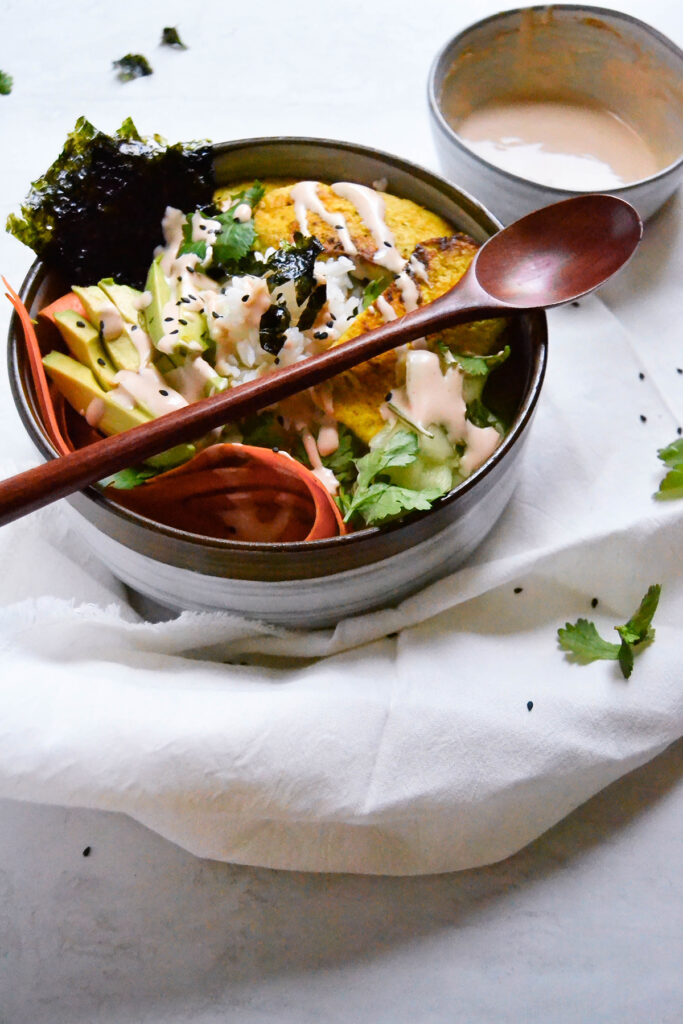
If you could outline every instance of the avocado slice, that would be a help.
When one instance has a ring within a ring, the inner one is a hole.
[[[118,309],[122,316],[129,324],[140,325],[141,308],[139,304],[143,293],[136,289],[126,285],[116,283],[111,277],[99,281],[98,286]]]
[[[150,266],[145,287],[151,294],[152,300],[143,312],[147,330],[156,348],[165,334],[164,311],[169,303],[176,300],[177,291],[166,279],[160,264],[161,257],[157,257]],[[176,308],[178,320],[176,341],[171,352],[163,353],[174,367],[184,363],[189,351],[195,352],[204,351],[209,347],[210,343],[205,315],[196,311],[183,309],[182,305]]]
[[[125,321],[119,310],[99,286],[90,286],[84,287],[74,286],[72,290],[78,295],[82,302],[91,323],[100,329],[101,339],[110,358],[117,370],[125,369],[137,372],[140,365],[139,355],[135,346],[125,331]]]
[[[72,356],[80,362],[92,370],[99,384],[106,390],[116,387],[115,375],[116,369],[109,359],[100,341],[99,334],[90,322],[72,310],[65,310],[55,314],[55,320],[62,336]]]
[[[171,301],[172,297],[171,289],[162,271],[160,263],[161,257],[157,257],[150,266],[146,282],[145,289],[151,293],[152,300],[143,312],[146,328],[155,347],[164,335],[163,324],[163,310],[167,303]]]
[[[94,399],[102,402],[95,426],[107,435],[115,434],[149,421],[154,418],[137,407],[130,409],[125,408],[114,399],[115,391],[106,391],[101,388],[91,370],[74,359],[60,352],[53,351],[43,358],[42,362],[49,376],[64,397],[77,412],[85,417]]]
[[[145,462],[156,467],[169,468],[169,469],[186,462],[196,454],[196,448],[194,444],[189,443],[185,443],[176,446],[155,456],[148,457]]]

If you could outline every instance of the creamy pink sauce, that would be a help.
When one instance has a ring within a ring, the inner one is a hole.
[[[635,130],[606,108],[595,105],[539,99],[530,101],[511,99],[477,108],[454,127],[472,151],[492,163],[514,174],[554,187],[583,191],[610,189],[651,176],[659,170],[659,162],[647,143]]]

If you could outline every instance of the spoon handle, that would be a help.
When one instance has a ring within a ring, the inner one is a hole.
[[[466,274],[456,287],[430,303],[398,319],[318,355],[159,417],[147,423],[109,437],[0,482],[0,526],[178,444],[190,442],[208,431],[243,418],[296,393],[326,380],[390,349],[456,323],[488,318],[502,314],[506,307],[499,304],[480,305],[488,296],[481,292],[472,275]]]

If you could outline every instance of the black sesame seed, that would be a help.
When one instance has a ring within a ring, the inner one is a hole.
[[[319,340],[323,340],[327,339],[328,335],[328,332],[324,331],[317,331],[319,332],[314,332],[314,338],[318,339]]]
[[[683,428],[679,426],[678,428],[677,426],[677,435],[680,436],[683,434]]]
[[[175,302],[176,306],[180,306],[182,301],[183,300],[179,300]]]
[[[332,321],[331,321],[326,324],[326,326],[329,328],[333,328],[334,325]]]
[[[276,356],[274,359],[274,363],[275,365],[279,365],[280,363],[280,358]]]
[[[82,854],[83,857],[87,857],[90,856],[91,852],[91,846],[88,845],[83,849]]]
[[[180,301],[184,303],[190,303],[191,299],[188,297],[182,297]]]
[[[679,374],[683,374],[683,368],[677,366],[676,371]]]
[[[170,394],[169,393],[167,390],[163,389],[159,389],[159,394],[165,397],[166,397]]]
[[[533,701],[528,701],[526,705],[528,711],[530,712],[533,708]]]
[[[197,296],[193,295],[195,294],[188,293],[189,297],[189,299],[197,301]]]
[[[276,297],[276,300],[279,302],[283,300],[283,293],[279,293]]]
[[[212,312],[212,316],[214,319],[218,319],[220,316],[217,312],[213,311]]]
[[[249,300],[249,296],[248,294],[243,296],[242,297],[241,301],[246,302]]]
[[[77,323],[77,327],[82,328],[83,328],[86,326],[84,321],[78,320]]]
[[[101,366],[105,366],[106,364],[105,359],[100,357],[100,358],[97,359],[97,363]]]
[[[387,247],[391,248],[392,246],[392,245],[389,241],[385,241],[384,244]]]
[[[523,588],[521,587],[515,587],[513,592],[516,594],[523,592]]]
[[[164,317],[164,322],[172,322],[174,318],[172,317],[166,317],[165,319]]]
[[[643,372],[639,372],[639,378],[641,381],[645,379],[645,375]]]
[[[341,225],[335,225],[335,230],[339,231],[344,229],[344,225],[339,224]]]
[[[199,225],[199,229],[202,230],[206,231],[207,229],[205,225]]]
[[[579,308],[580,304],[578,301],[573,301],[572,304],[573,307],[578,308]]]
[[[273,446],[272,451],[275,453],[279,453],[280,450],[279,447],[275,446]]]
[[[591,606],[592,608],[596,608],[599,602],[597,597],[593,597],[591,601]]]
[[[388,634],[387,635],[388,638],[393,639],[397,638],[399,634],[398,632],[393,632]]]
[[[180,282],[182,281],[182,276],[178,275],[180,276],[177,276],[177,281]]]
[[[385,401],[387,402],[391,401],[392,397],[392,392],[388,392],[385,396]]]
[[[204,314],[205,313],[205,309],[203,306],[199,311],[200,314]]]
[[[132,325],[131,327],[131,331],[135,331],[139,329],[138,325]]]
[[[333,322],[334,321],[336,320],[336,316],[332,314],[330,314],[330,318]]]
[[[187,321],[181,318],[180,317],[178,322],[182,325],[187,326]]]
[[[179,329],[176,329],[170,332],[171,335],[175,335],[179,333]]]
[[[646,423],[647,422],[647,418],[644,414],[640,414],[640,419],[642,423]]]

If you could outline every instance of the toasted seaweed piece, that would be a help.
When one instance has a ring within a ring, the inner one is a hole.
[[[294,234],[294,244],[284,245],[273,253],[268,261],[269,266],[274,272],[268,277],[268,287],[271,292],[288,281],[294,281],[297,301],[301,306],[313,291],[315,286],[314,267],[316,259],[325,249],[316,236],[304,237],[299,231]]]
[[[285,304],[274,304],[268,308],[261,318],[259,328],[259,338],[261,346],[267,353],[277,356],[281,350],[286,340],[285,333],[291,322],[290,314]]]
[[[142,138],[129,117],[112,137],[101,132],[81,116],[67,139],[62,153],[41,178],[34,182],[19,215],[9,215],[6,229],[35,252],[37,256],[60,271],[71,284],[87,284],[105,277],[113,277],[139,288],[144,288],[150,255],[156,245],[162,243],[161,221],[168,204],[184,210],[200,208],[210,202],[215,187],[211,146],[205,142],[168,145],[160,136]]]
[[[173,27],[163,27],[160,45],[163,45],[184,50],[188,49],[187,45],[183,43],[178,34],[177,28]]]
[[[140,54],[135,54],[129,53],[120,59],[112,62],[114,68],[120,81],[127,82],[133,79],[153,75],[153,70],[146,57]]]

